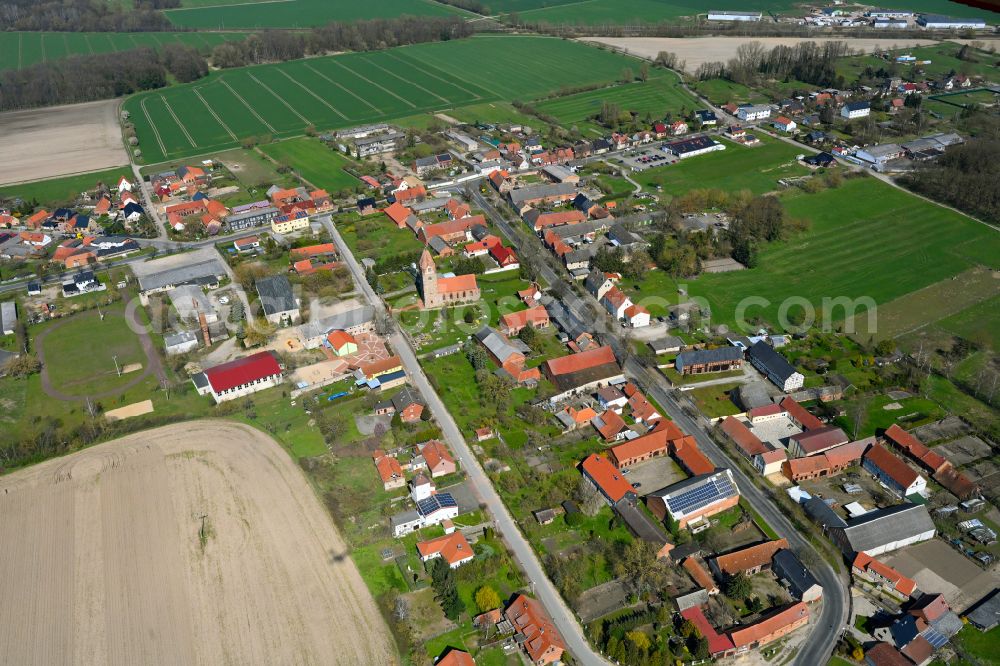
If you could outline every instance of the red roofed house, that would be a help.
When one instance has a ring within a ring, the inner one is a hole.
[[[796,401],[790,397],[786,397],[781,401],[780,406],[786,413],[788,418],[794,423],[804,430],[815,430],[825,427],[821,420],[813,415],[804,408]]]
[[[389,490],[399,488],[405,486],[405,479],[401,465],[395,457],[386,455],[382,450],[378,449],[373,452],[373,460],[382,481],[385,490]]]
[[[472,656],[467,652],[453,648],[449,648],[447,653],[440,657],[436,662],[436,666],[475,666],[475,662]]]
[[[431,474],[432,478],[439,477],[456,472],[456,465],[452,456],[445,445],[440,440],[430,440],[421,447],[421,453]]]
[[[720,430],[731,440],[742,455],[749,460],[755,456],[769,450],[771,447],[765,444],[745,426],[743,422],[730,415],[720,423]]]
[[[757,544],[732,552],[718,556],[712,560],[712,567],[718,572],[727,576],[732,576],[738,573],[744,573],[750,575],[758,573],[766,567],[770,567],[774,555],[780,550],[789,548],[786,539],[778,539]]]
[[[413,201],[419,201],[424,199],[427,193],[425,187],[422,185],[414,187],[409,187],[403,190],[399,190],[393,193],[396,202],[403,203],[407,203]]]
[[[564,397],[572,393],[586,391],[622,378],[622,373],[612,349],[608,346],[603,346],[547,360],[542,366],[542,371],[560,392],[549,399],[553,402],[557,402]]]
[[[424,308],[434,308],[478,301],[481,297],[475,274],[461,275],[453,277],[438,277],[433,259],[429,252],[425,249],[422,254],[419,265],[421,273],[421,295]]]
[[[686,435],[680,439],[671,442],[671,453],[680,466],[693,476],[697,476],[711,474],[716,468],[700,450],[693,436]]]
[[[465,203],[462,203],[454,199],[449,199],[445,205],[445,209],[448,215],[452,220],[465,218],[471,215],[471,209],[469,205]]]
[[[714,579],[697,560],[692,557],[686,557],[682,563],[682,567],[687,571],[694,581],[710,595],[718,594],[720,590]]]
[[[926,493],[926,480],[902,460],[890,452],[881,445],[875,444],[864,455],[862,465],[865,470],[876,476],[882,484],[900,497],[905,497],[914,493],[922,494]]]
[[[656,426],[649,433],[614,447],[610,451],[610,457],[613,463],[620,469],[657,457],[665,455],[669,452],[669,442],[682,439],[684,434],[673,422],[664,419],[657,422]]]
[[[612,505],[623,499],[627,498],[634,500],[636,496],[631,483],[626,480],[623,475],[605,456],[598,454],[591,454],[581,464],[581,470],[584,476],[604,497],[608,504]]]
[[[520,267],[519,260],[515,252],[510,248],[503,246],[500,242],[489,246],[489,253],[501,269],[515,269]]]
[[[633,304],[625,309],[624,313],[624,317],[629,325],[633,328],[645,327],[650,325],[650,311],[643,306]]]
[[[475,558],[475,554],[472,548],[461,531],[456,531],[444,536],[427,541],[417,542],[417,548],[422,562],[426,562],[439,557],[448,563],[449,567],[455,569]]]
[[[622,291],[616,286],[612,286],[605,294],[601,301],[601,303],[616,320],[622,319],[625,315],[626,310],[633,305],[631,299]]]
[[[264,351],[206,369],[204,372],[194,375],[192,379],[200,395],[212,395],[217,403],[238,398],[279,385],[282,379],[282,371],[277,359],[271,351]]]
[[[34,229],[40,228],[42,222],[49,218],[50,214],[46,210],[42,209],[24,220],[25,226]]]
[[[870,582],[881,586],[889,591],[907,598],[911,596],[916,589],[916,582],[900,573],[900,572],[865,553],[858,553],[852,565],[852,573]]]
[[[692,622],[707,641],[710,655],[714,658],[735,654],[735,647],[731,638],[724,634],[719,634],[705,616],[700,606],[693,606],[684,610],[680,613],[683,618]]]
[[[560,634],[540,602],[523,594],[519,594],[504,611],[504,615],[517,632],[516,639],[536,666],[542,666],[560,661],[565,649],[565,644]]]
[[[782,472],[791,480],[796,482],[821,477],[837,475],[852,466],[860,463],[862,457],[874,438],[860,440],[830,449],[818,455],[788,460],[782,467]]]
[[[339,357],[348,355],[358,352],[357,342],[354,336],[342,330],[335,330],[328,333],[327,340],[334,354]]]
[[[407,220],[413,216],[412,210],[397,201],[386,207],[383,211],[396,225],[400,229],[407,227]]]
[[[438,237],[446,243],[451,243],[471,240],[471,228],[477,224],[485,225],[485,218],[481,215],[421,226],[417,234],[420,241],[426,244],[434,237]]]
[[[809,608],[804,602],[797,602],[755,623],[729,632],[730,637],[734,645],[739,652],[743,652],[765,645],[790,633],[797,628],[808,623],[809,619]]]
[[[539,305],[528,309],[503,315],[500,321],[500,330],[509,336],[517,335],[522,329],[528,326],[538,329],[550,326],[550,318],[545,306]]]
[[[791,132],[797,129],[797,123],[789,118],[784,116],[778,116],[774,121],[774,127],[780,131],[787,132]]]
[[[599,432],[606,442],[618,441],[623,438],[629,430],[627,425],[620,415],[613,410],[609,409],[595,416],[591,419],[591,423],[595,429]]]

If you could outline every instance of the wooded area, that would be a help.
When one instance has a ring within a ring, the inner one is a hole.
[[[1000,187],[996,186],[1000,178],[1000,140],[980,138],[948,149],[944,155],[914,172],[901,178],[901,182],[914,191],[957,208],[995,224],[1000,224]]]
[[[138,2],[134,8],[117,3],[98,0],[3,0],[0,4],[0,30],[83,32],[128,32],[171,31],[177,29],[163,13],[154,8],[170,5],[162,2]]]

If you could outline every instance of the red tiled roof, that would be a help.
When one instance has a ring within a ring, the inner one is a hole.
[[[711,593],[719,589],[712,577],[698,561],[691,557],[686,557],[682,563],[682,567],[688,572],[696,583],[705,590]]]
[[[619,467],[626,466],[636,459],[649,455],[658,453],[666,453],[668,449],[668,441],[675,432],[680,438],[684,435],[671,421],[661,420],[653,430],[642,436],[625,442],[611,448],[611,456]]]
[[[865,652],[865,661],[873,666],[912,666],[912,662],[896,649],[892,644],[881,642]]]
[[[544,306],[540,305],[528,309],[503,315],[501,319],[502,326],[511,329],[519,329],[529,324],[535,325],[548,323],[550,318],[547,311]]]
[[[536,599],[520,594],[511,603],[505,611],[505,615],[519,633],[525,636],[524,648],[528,653],[533,662],[538,662],[548,651],[553,650],[561,654],[566,648],[562,637],[543,607]]]
[[[768,416],[778,414],[784,411],[782,407],[775,403],[750,409],[747,413],[747,415],[751,420],[758,417]]]
[[[786,125],[792,122],[790,119],[784,116],[779,116],[773,121],[777,124]]]
[[[586,216],[582,211],[574,210],[569,211],[565,211],[546,213],[540,214],[534,224],[534,229],[537,230],[548,227],[571,225],[580,223],[586,220]]]
[[[946,489],[961,499],[965,499],[977,492],[980,486],[963,473],[956,470],[949,465],[933,475],[933,478]]]
[[[950,608],[942,593],[931,595],[924,595],[909,612],[911,615],[924,620],[929,623],[934,622],[950,610]]]
[[[716,564],[721,571],[729,575],[733,575],[739,572],[745,572],[769,564],[776,553],[780,550],[788,548],[788,543],[784,538],[758,544],[733,552],[724,555],[720,555],[715,558]]]
[[[385,455],[382,450],[377,450],[373,452],[373,459],[383,484],[388,482],[396,478],[403,478],[403,471],[399,462],[395,457]]]
[[[422,558],[437,554],[451,565],[474,558],[474,551],[460,530],[450,534],[427,541],[417,542],[417,548]]]
[[[446,655],[437,661],[436,666],[475,666],[475,662],[472,656],[467,652],[452,648]]]
[[[721,426],[722,431],[727,434],[746,457],[751,457],[769,450],[770,448],[765,444],[744,425],[743,422],[729,415],[722,423]]]
[[[895,569],[863,552],[857,555],[853,563],[853,567],[863,571],[870,571],[887,580],[891,583],[897,591],[907,596],[912,595],[916,588],[916,582],[913,580],[903,575]]]
[[[476,274],[466,274],[452,277],[439,277],[437,281],[438,293],[449,293],[467,291],[473,291],[478,289]]]
[[[939,454],[933,451],[914,436],[906,431],[897,424],[894,424],[883,433],[886,438],[931,472],[938,472],[950,462]]]
[[[710,655],[717,655],[728,651],[734,649],[734,643],[727,635],[719,634],[707,619],[702,611],[701,607],[695,606],[681,611],[681,616],[693,623],[708,642]]]
[[[616,286],[612,286],[604,295],[603,300],[605,300],[609,303],[616,309],[624,304],[629,298],[627,294],[626,294]]]
[[[613,350],[608,346],[602,346],[595,349],[551,359],[545,362],[551,375],[562,375],[617,362]]]
[[[420,232],[420,236],[425,242],[436,236],[446,236],[462,232],[466,232],[475,224],[477,219],[483,219],[482,216],[477,216],[447,221],[423,226]],[[485,222],[480,220],[479,225]]]
[[[411,209],[396,201],[384,209],[383,212],[394,222],[401,228],[412,213]]]
[[[682,438],[673,442],[672,445],[673,453],[678,462],[692,475],[697,476],[714,472],[716,468],[700,450],[693,436],[687,435]]]
[[[390,358],[377,360],[367,363],[361,365],[359,369],[364,373],[366,377],[370,378],[400,369],[402,367],[400,358],[397,356],[388,357]]]
[[[613,441],[617,435],[627,427],[623,419],[614,410],[606,410],[592,419],[592,423],[606,441]]]
[[[443,461],[454,465],[454,459],[444,444],[438,440],[430,440],[422,447],[421,452],[429,469],[434,469]]]
[[[753,644],[767,638],[783,628],[803,619],[808,619],[809,613],[807,605],[803,602],[798,602],[774,614],[751,625],[729,632],[735,647],[740,647]]]
[[[869,460],[904,489],[909,487],[920,475],[902,460],[877,443],[865,453],[865,459]]]
[[[848,438],[842,430],[834,426],[826,426],[821,428],[813,430],[807,430],[792,436],[791,439],[797,442],[805,455],[812,455],[840,445],[848,442]]]
[[[790,397],[786,397],[781,401],[780,405],[786,412],[806,430],[816,430],[824,427],[822,421],[802,407],[799,403]]]
[[[632,486],[605,456],[598,454],[591,454],[580,464],[583,470],[598,486],[606,497],[613,502],[617,502],[630,493],[634,492]]]
[[[281,369],[276,357],[269,351],[264,351],[204,370],[205,374],[214,392],[218,393],[227,390],[273,375],[281,374]]]
[[[345,344],[356,344],[356,340],[354,336],[342,330],[334,330],[328,334],[327,339],[335,350],[340,350]]]
[[[324,243],[310,246],[290,249],[290,256],[293,258],[304,258],[322,255],[337,254],[336,246],[332,243]]]
[[[839,446],[824,452],[823,456],[826,458],[831,466],[843,466],[860,461],[863,455],[868,448],[869,442],[865,440],[860,440]]]

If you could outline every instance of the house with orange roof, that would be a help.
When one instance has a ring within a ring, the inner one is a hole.
[[[710,474],[715,471],[716,467],[704,454],[698,446],[694,437],[690,435],[686,435],[680,439],[671,442],[670,452],[681,467],[693,476]]]
[[[649,326],[651,314],[648,309],[641,305],[633,304],[625,309],[624,314],[624,318],[630,327],[635,328],[639,328]]]
[[[303,247],[293,248],[290,251],[290,258],[294,260],[304,259],[329,258],[334,258],[338,255],[336,246],[332,243],[323,243]]]
[[[720,634],[712,625],[705,616],[701,606],[692,606],[681,611],[680,615],[686,620],[690,621],[707,641],[710,655],[714,658],[725,656],[730,656],[735,653],[735,648],[731,639],[727,634]]]
[[[225,205],[218,201],[210,199],[206,200],[206,210],[208,214],[218,221],[225,219],[229,214],[229,210]]]
[[[340,357],[352,354],[357,353],[358,349],[357,341],[353,335],[342,330],[333,330],[327,336],[327,342],[330,348],[336,356]]]
[[[740,573],[751,575],[758,573],[764,569],[770,567],[773,557],[779,550],[789,548],[787,541],[783,538],[752,545],[711,559],[711,567],[719,576],[730,577]]]
[[[401,465],[395,457],[387,455],[380,449],[373,451],[373,461],[375,465],[383,484],[384,490],[389,490],[404,487],[406,482]]]
[[[445,475],[454,473],[457,467],[453,457],[443,442],[435,439],[426,442],[420,450],[433,479]]]
[[[597,415],[596,411],[590,407],[577,408],[572,406],[567,406],[554,415],[564,427],[565,431],[572,431],[592,421]]]
[[[445,209],[450,219],[455,220],[471,216],[471,208],[468,204],[460,202],[452,197],[445,204]]]
[[[416,202],[421,201],[425,198],[427,193],[426,188],[422,185],[414,187],[409,187],[405,189],[394,192],[393,196],[396,202],[403,203]]]
[[[186,184],[203,184],[207,179],[205,172],[202,168],[194,166],[183,166],[177,169],[176,173],[179,180]]]
[[[879,586],[895,596],[900,596],[904,598],[909,598],[915,593],[917,585],[914,580],[905,576],[895,569],[875,558],[863,552],[858,554],[852,564],[852,574],[868,582]]]
[[[625,313],[628,308],[632,307],[633,303],[627,294],[621,290],[616,286],[612,286],[605,294],[601,301],[601,303],[614,318],[616,320],[620,320],[625,317]]]
[[[673,422],[664,419],[658,422],[649,433],[610,448],[609,457],[617,468],[622,469],[658,457],[668,455],[670,447],[670,442],[680,440],[684,436],[682,431]]]
[[[406,228],[410,219],[415,217],[411,209],[397,201],[386,207],[383,211],[396,225],[400,229]]]
[[[489,173],[488,180],[495,190],[500,194],[504,194],[513,189],[513,183],[506,171],[500,170]]]
[[[598,432],[606,442],[610,442],[619,441],[625,438],[630,431],[628,426],[619,414],[612,409],[608,409],[601,413],[594,416],[591,420],[591,424]]]
[[[623,499],[635,500],[636,494],[631,484],[627,481],[622,473],[606,456],[599,454],[591,454],[580,464],[581,472],[594,488],[598,490],[609,505],[613,505]]]
[[[624,379],[621,369],[611,348],[605,345],[577,353],[550,359],[543,363],[542,372],[556,387],[559,393],[549,398],[552,403],[556,403],[573,393],[589,391]]]
[[[823,423],[820,419],[809,412],[791,397],[785,397],[779,404],[780,407],[791,421],[799,427],[807,431],[820,429],[824,427]]]
[[[538,666],[546,666],[560,661],[566,647],[560,633],[539,601],[520,593],[504,611],[505,618],[510,622],[518,636],[517,640],[528,655],[532,663]]]
[[[880,444],[875,444],[863,454],[862,467],[876,477],[881,484],[900,497],[904,497],[916,493],[922,495],[926,493],[926,480],[902,460],[894,455]]]
[[[536,329],[542,329],[547,328],[550,324],[550,320],[549,313],[543,305],[538,305],[529,309],[507,314],[501,316],[500,324],[500,328],[506,335],[511,336],[517,335],[523,329],[529,326]]]
[[[30,232],[24,231],[19,233],[19,237],[22,244],[38,248],[43,248],[49,245],[53,241],[49,235],[39,232]]]
[[[793,120],[785,116],[778,116],[773,122],[773,126],[778,130],[784,132],[791,132],[797,129],[797,123]]]
[[[488,255],[493,246],[502,244],[502,240],[495,235],[489,234],[477,241],[468,244],[464,246],[463,251],[464,255],[469,258]]]
[[[111,202],[108,197],[104,196],[97,203],[94,208],[94,215],[99,216],[108,214],[111,208]]]
[[[442,558],[453,570],[471,561],[475,556],[473,549],[461,531],[455,531],[449,534],[427,541],[418,542],[416,546],[422,562],[428,562],[437,558]]]
[[[480,215],[454,220],[421,226],[417,234],[418,239],[425,244],[429,243],[431,239],[436,237],[449,244],[458,242],[471,241],[471,228],[477,224],[485,226],[485,218]]]
[[[467,652],[455,648],[449,647],[445,653],[437,659],[435,666],[475,666],[475,662],[472,656]]]
[[[790,480],[797,482],[816,478],[834,476],[841,473],[852,466],[860,464],[862,457],[870,445],[874,443],[874,438],[868,438],[839,446],[828,450],[818,455],[802,458],[788,459],[782,466],[782,471]]]
[[[737,652],[744,652],[761,647],[781,638],[798,628],[808,623],[810,614],[807,604],[800,601],[771,614],[752,624],[728,632]]]
[[[25,219],[24,223],[27,228],[34,229],[40,228],[42,223],[50,217],[49,212],[43,209]]]
[[[687,557],[682,561],[682,566],[696,583],[710,595],[715,595],[719,593],[720,589],[712,577],[699,561],[692,557]]]
[[[537,233],[539,233],[548,228],[579,224],[587,220],[586,215],[581,211],[575,209],[566,211],[546,212],[542,212],[535,208],[528,208],[522,215],[523,221]]]

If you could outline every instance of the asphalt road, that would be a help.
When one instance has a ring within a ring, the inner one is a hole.
[[[429,408],[442,429],[443,436],[455,454],[468,476],[478,501],[484,503],[494,518],[497,529],[530,581],[532,593],[542,602],[562,636],[569,651],[579,664],[608,666],[609,662],[593,651],[583,635],[583,630],[544,571],[530,544],[524,538],[506,507],[466,442],[465,438],[447,409],[426,377],[408,340],[398,330],[390,335],[390,340],[411,380],[427,402]],[[328,215],[320,219],[329,232],[340,253],[366,298],[381,313],[385,312],[384,305],[368,284],[363,271],[330,219]]]
[[[796,656],[794,664],[805,666],[814,666],[825,663],[833,651],[842,629],[847,624],[849,580],[838,576],[831,567],[795,529],[778,507],[735,465],[709,435],[704,423],[691,417],[671,394],[664,377],[629,357],[623,366],[663,408],[682,429],[695,437],[700,447],[715,465],[731,469],[741,494],[769,525],[797,551],[814,553],[818,565],[808,567],[824,589],[824,598],[819,616],[813,616],[810,623],[811,631],[809,638]],[[620,338],[620,332],[608,316],[594,315],[593,311],[605,312],[592,297],[580,298],[570,288],[567,279],[553,270],[547,263],[538,262],[538,270],[551,286],[561,281],[567,287],[562,302],[582,321],[593,322],[592,327],[601,332],[601,339],[612,346],[619,359],[623,358],[624,344]],[[479,191],[474,190],[474,199],[494,224],[498,226],[513,244],[519,243],[522,236],[514,231],[513,227]]]

